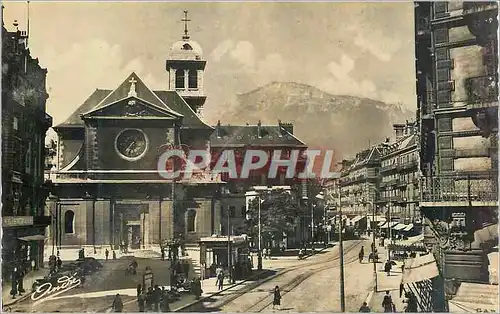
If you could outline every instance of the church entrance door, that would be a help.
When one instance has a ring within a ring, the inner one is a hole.
[[[141,230],[140,221],[132,221],[128,222],[127,227],[128,239],[127,239],[131,249],[140,249],[141,245]]]
[[[117,235],[115,239],[115,244],[122,245],[129,249],[139,249],[143,241],[142,236],[144,232],[143,227],[141,224],[141,213],[147,213],[147,210],[143,204],[117,204],[115,208],[115,234]]]

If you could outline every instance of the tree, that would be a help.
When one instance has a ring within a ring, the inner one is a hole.
[[[270,240],[274,240],[279,241],[283,239],[283,235],[294,231],[299,217],[303,214],[303,210],[300,206],[295,196],[288,191],[284,190],[273,190],[264,192],[260,195],[261,205],[261,231],[263,247],[266,242]],[[249,203],[249,209],[247,213],[247,221],[249,233],[255,240],[255,245],[258,241],[258,230],[259,198],[257,197]]]

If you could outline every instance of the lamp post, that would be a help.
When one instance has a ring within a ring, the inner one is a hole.
[[[262,270],[262,257],[261,238],[261,206],[262,200],[259,194],[258,196],[258,269],[259,271]]]
[[[232,263],[231,244],[231,240],[230,236],[231,232],[230,219],[230,213],[231,209],[229,205],[227,208],[227,227],[228,225],[227,232],[227,240],[228,246],[227,244],[228,264],[228,269],[229,281],[232,282],[233,280],[232,267]]]
[[[345,300],[344,277],[344,262],[343,241],[342,237],[343,225],[342,208],[341,201],[341,193],[340,182],[339,184],[338,191],[339,191],[338,195],[339,205],[338,209],[339,209],[340,222],[339,223],[339,243],[340,265],[340,284],[341,312],[345,312]]]

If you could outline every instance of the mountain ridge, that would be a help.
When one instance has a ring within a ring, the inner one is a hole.
[[[278,120],[293,123],[294,127],[294,134],[311,148],[333,149],[336,153],[345,158],[367,148],[369,144],[383,141],[387,137],[392,137],[392,124],[401,123],[415,118],[415,113],[409,110],[400,104],[389,104],[385,102],[364,97],[345,95],[334,95],[310,85],[296,82],[282,82],[274,81],[244,93],[238,94],[224,104],[224,111],[218,114],[217,119],[230,124],[256,124],[259,120],[264,124],[277,124]]]

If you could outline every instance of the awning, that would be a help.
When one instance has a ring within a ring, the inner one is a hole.
[[[377,222],[385,222],[386,220],[386,218],[382,216],[376,216],[368,215],[367,217],[370,221]]]
[[[42,241],[46,239],[46,236],[42,235],[30,235],[32,236],[27,236],[18,238],[19,240],[28,242],[31,241]]]
[[[478,230],[474,233],[474,244],[481,245],[483,245],[489,243],[493,246],[498,243],[498,224],[494,224],[483,228]]]
[[[413,223],[411,223],[407,225],[403,230],[404,231],[411,231],[409,230],[413,229],[414,226]]]
[[[395,225],[393,229],[396,230],[402,230],[406,228],[407,226],[406,224],[398,223],[399,224]]]
[[[381,228],[387,228],[387,222],[380,222],[378,226]]]
[[[411,259],[406,260],[402,278],[402,283],[407,284],[414,283],[426,280],[439,276],[439,272],[437,266],[434,256],[431,253],[426,255],[422,256]]]
[[[398,224],[398,222],[387,222],[389,223],[385,223],[381,226],[379,227],[382,228],[387,228],[391,227],[392,228]]]
[[[469,283],[462,283],[457,292],[456,296],[451,300],[449,300],[449,312],[471,312],[475,313],[480,312],[499,312],[498,291],[498,286],[494,285]]]
[[[359,216],[355,216],[357,217],[354,217],[351,221],[353,224],[358,222],[359,221],[365,217]]]

